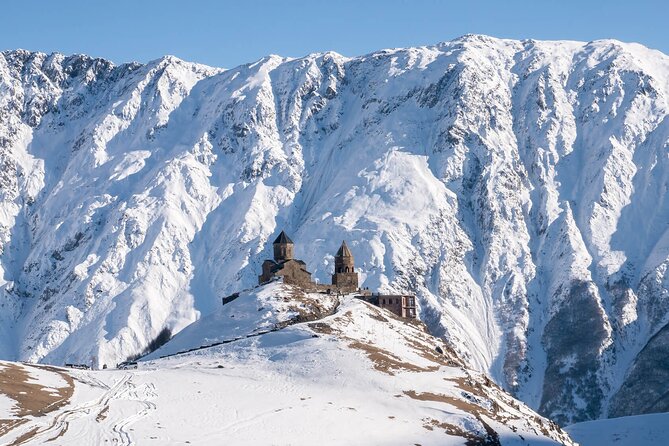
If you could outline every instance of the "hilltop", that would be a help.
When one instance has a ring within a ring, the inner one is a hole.
[[[51,373],[67,376],[75,391],[68,404],[42,417],[30,418],[1,439],[7,442],[22,436],[27,446],[55,439],[55,444],[89,443],[148,444],[155,440],[161,444],[209,444],[224,438],[231,444],[312,444],[316,437],[321,444],[369,444],[478,445],[573,444],[562,430],[507,394],[484,375],[465,368],[461,360],[419,322],[401,318],[348,295],[336,299],[276,282],[240,295],[215,316],[202,319],[186,329],[148,359],[140,361],[137,370],[80,371],[53,369]],[[3,368],[20,367],[33,375],[35,366],[0,363]],[[185,348],[192,351],[175,354]],[[155,360],[161,354],[170,356]]]

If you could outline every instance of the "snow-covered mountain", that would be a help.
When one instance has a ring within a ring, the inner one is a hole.
[[[666,382],[657,373],[669,374],[666,341],[669,331],[669,194],[669,56],[640,46],[613,41],[569,42],[511,41],[471,35],[435,46],[381,51],[352,59],[330,52],[292,60],[274,56],[227,71],[167,58],[149,63],[115,66],[106,60],[11,50],[0,55],[0,238],[1,242],[0,357],[45,362],[115,363],[140,352],[166,329],[173,333],[218,308],[221,297],[255,284],[262,260],[269,256],[273,237],[284,228],[296,243],[296,252],[322,282],[330,279],[332,257],[342,239],[349,241],[365,286],[390,291],[417,292],[420,315],[434,333],[447,339],[469,366],[487,372],[530,406],[561,423],[669,409]]]

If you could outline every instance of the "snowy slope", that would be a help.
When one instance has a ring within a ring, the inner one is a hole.
[[[652,414],[593,421],[580,423],[566,427],[572,438],[582,446],[607,446],[611,445],[622,446],[651,446],[666,443],[669,436],[669,413]]]
[[[241,292],[237,298],[211,314],[203,317],[180,332],[165,345],[148,355],[142,356],[142,360],[154,359],[192,350],[198,348],[255,336],[280,329],[298,322],[305,322],[312,319],[321,318],[334,312],[340,303],[340,298],[335,294],[324,294],[306,293],[298,288],[285,285],[279,281],[261,287]]]
[[[542,418],[493,384],[488,378],[463,368],[449,351],[442,355],[433,348],[442,342],[426,333],[422,324],[398,320],[392,314],[347,296],[342,296],[334,313],[328,316],[308,304],[327,295],[307,295],[278,283],[257,291],[246,293],[228,305],[233,308],[218,318],[218,331],[213,322],[197,321],[187,337],[185,329],[173,342],[201,344],[200,333],[238,334],[233,327],[241,317],[244,328],[259,324],[252,332],[262,331],[269,320],[280,320],[286,311],[284,297],[291,295],[308,322],[295,322],[278,330],[186,354],[140,363],[139,370],[70,371],[76,382],[72,404],[42,417],[31,418],[8,432],[0,441],[9,442],[23,435],[25,444],[86,444],[118,443],[123,444],[216,444],[224,440],[228,444],[313,444],[316,439],[319,444],[401,444],[446,445],[485,444],[495,445],[574,444],[554,423]],[[89,392],[96,386],[98,394],[83,399],[81,389]],[[277,317],[272,319],[256,309],[259,304]]]
[[[634,398],[634,381],[647,370],[669,367],[658,360],[664,344],[648,344],[669,323],[667,210],[669,57],[641,46],[614,41],[578,42],[511,41],[471,35],[434,46],[383,51],[351,59],[329,52],[292,60],[274,56],[226,71],[167,57],[150,63],[115,66],[102,59],[11,51],[0,56],[0,231],[2,282],[0,301],[0,354],[5,358],[60,363],[113,364],[141,352],[166,328],[175,334],[200,316],[215,312],[222,296],[253,285],[274,236],[284,228],[297,243],[296,251],[321,281],[329,281],[334,251],[347,238],[366,286],[388,291],[414,291],[419,296],[420,314],[434,334],[445,337],[471,367],[486,372],[532,407],[562,423],[668,409],[664,380],[658,380],[646,389],[653,398]]]

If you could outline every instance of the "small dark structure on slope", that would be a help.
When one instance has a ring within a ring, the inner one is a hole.
[[[416,318],[415,295],[389,295],[374,293],[359,288],[359,276],[355,268],[353,254],[344,240],[335,256],[335,269],[332,275],[332,285],[317,284],[312,281],[311,274],[306,268],[305,262],[294,258],[294,242],[282,231],[273,243],[274,260],[264,260],[262,267],[262,274],[257,278],[260,285],[267,283],[277,278],[283,278],[284,283],[295,285],[307,290],[330,293],[358,293],[356,297],[384,309],[388,310],[401,317],[408,318]],[[237,296],[233,295],[224,299],[224,305],[228,301],[234,300]]]

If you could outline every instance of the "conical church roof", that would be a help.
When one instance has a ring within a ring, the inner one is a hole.
[[[292,240],[287,236],[283,230],[282,230],[278,237],[276,239],[273,243],[274,244],[294,244]]]
[[[352,257],[352,254],[345,241],[343,241],[341,246],[337,252],[336,255],[338,257]]]

